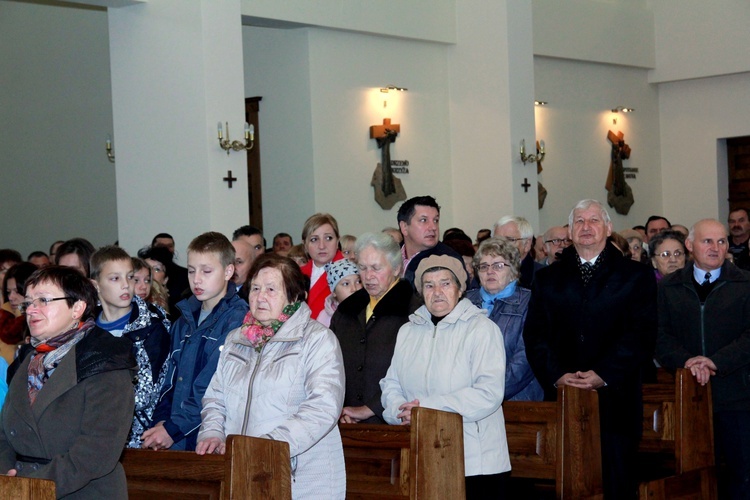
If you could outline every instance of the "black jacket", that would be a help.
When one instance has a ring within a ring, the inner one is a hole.
[[[716,376],[711,378],[713,405],[714,411],[729,410],[750,410],[750,274],[725,261],[720,273],[702,308],[693,281],[693,263],[663,278],[658,288],[659,322],[656,356],[660,363],[667,368],[681,368],[689,358],[700,355],[708,357],[718,366]]]
[[[527,358],[548,399],[556,398],[555,382],[565,373],[593,370],[603,379],[606,385],[598,390],[602,429],[637,436],[641,434],[642,420],[642,388],[640,366],[652,358],[657,326],[655,277],[647,267],[624,257],[615,247],[608,243],[601,263],[595,271],[588,285],[584,286],[577,260],[579,258],[574,246],[564,249],[561,261],[539,270],[536,274],[524,332]]]
[[[386,423],[382,419],[382,411],[380,381],[386,374],[391,362],[398,332],[401,326],[408,322],[409,316],[422,304],[407,281],[400,280],[377,304],[369,321],[365,322],[366,308],[370,300],[370,296],[365,289],[357,291],[339,305],[332,318],[330,328],[336,335],[342,348],[346,379],[346,388],[344,406],[367,406],[377,415],[363,423]]]

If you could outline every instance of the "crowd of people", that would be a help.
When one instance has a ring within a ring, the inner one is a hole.
[[[726,225],[714,219],[697,220],[689,229],[657,215],[643,225],[614,232],[606,206],[595,200],[581,200],[567,218],[536,237],[529,221],[517,215],[503,216],[473,239],[458,227],[440,233],[440,206],[431,195],[407,199],[398,209],[397,226],[358,235],[340,235],[337,221],[331,214],[315,213],[304,222],[298,246],[289,233],[276,234],[269,249],[259,228],[241,226],[230,237],[211,231],[195,237],[187,247],[187,268],[175,263],[175,240],[165,232],[133,256],[114,244],[97,249],[83,237],[54,242],[47,253],[37,250],[24,259],[16,250],[0,250],[0,373],[8,373],[0,382],[0,473],[55,480],[58,497],[127,498],[126,478],[118,459],[123,447],[224,454],[227,435],[240,434],[289,442],[293,498],[345,498],[346,474],[338,423],[409,424],[414,407],[427,407],[462,415],[467,498],[505,498],[511,469],[503,415],[503,400],[554,400],[561,384],[599,392],[602,463],[605,498],[635,498],[637,489],[637,449],[642,430],[642,383],[653,380],[657,369],[687,368],[701,384],[712,383],[715,449],[722,468],[721,492],[728,498],[750,498],[750,216],[745,208],[731,211]]]

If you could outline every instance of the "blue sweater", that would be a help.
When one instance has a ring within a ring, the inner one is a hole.
[[[172,346],[168,369],[160,399],[153,416],[153,422],[164,421],[165,429],[174,441],[173,450],[195,450],[197,432],[201,423],[202,397],[217,367],[220,352],[228,333],[241,325],[249,306],[236,294],[235,287],[229,285],[227,292],[203,323],[197,325],[202,303],[193,296],[178,303],[177,307],[183,313],[171,327]]]

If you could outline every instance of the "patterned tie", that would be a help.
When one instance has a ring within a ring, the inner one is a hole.
[[[707,272],[704,277],[704,280],[701,285],[704,286],[710,284],[711,273],[709,272]]]
[[[589,284],[588,283],[591,278],[593,274],[594,266],[589,262],[584,262],[581,266],[582,279],[585,284]]]

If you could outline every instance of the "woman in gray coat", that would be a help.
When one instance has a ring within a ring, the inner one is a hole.
[[[74,268],[51,266],[37,271],[27,280],[23,308],[26,314],[33,349],[21,363],[17,375],[12,379],[1,417],[0,434],[0,471],[8,475],[47,479],[55,482],[57,497],[69,499],[127,499],[127,486],[124,471],[118,461],[130,428],[134,408],[133,379],[137,365],[131,352],[132,344],[127,339],[115,337],[95,325],[93,313],[96,306],[97,293],[92,283]]]

